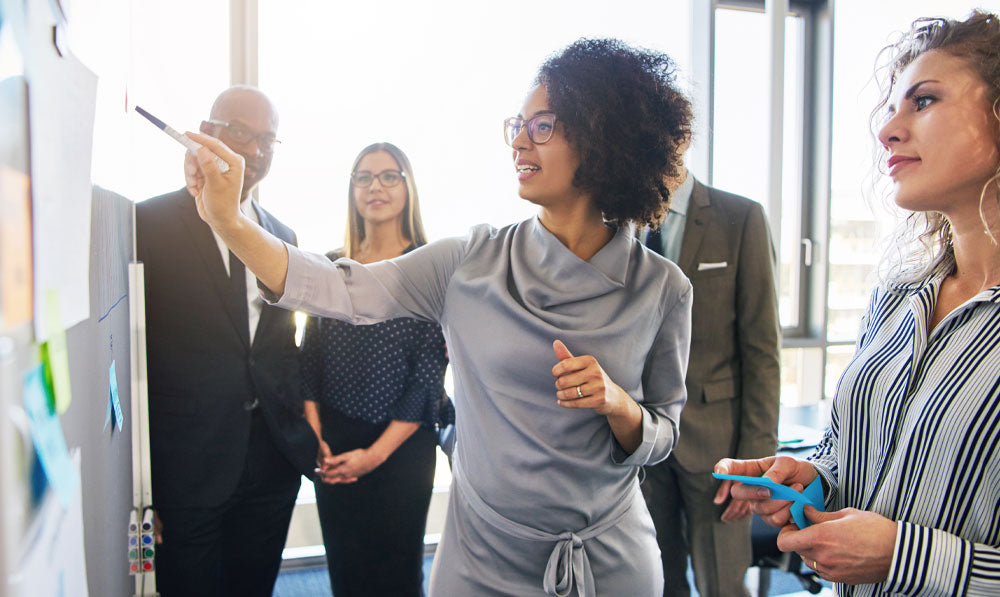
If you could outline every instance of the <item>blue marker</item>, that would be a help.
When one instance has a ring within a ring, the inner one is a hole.
[[[162,121],[140,107],[136,105],[135,110],[144,117],[164,132],[184,146],[193,155],[197,155],[197,151],[201,145],[167,125]],[[229,165],[217,155],[215,158],[220,171],[224,173],[229,170]]]
[[[771,491],[771,499],[787,501],[792,501],[791,513],[795,522],[801,530],[811,525],[804,515],[804,505],[810,505],[821,512],[825,511],[824,497],[820,478],[818,475],[801,493],[786,486],[777,483],[766,477],[757,477],[712,473],[715,478],[736,481],[749,485],[764,487]]]

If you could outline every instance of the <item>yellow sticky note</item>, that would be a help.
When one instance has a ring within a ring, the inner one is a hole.
[[[71,392],[66,335],[62,322],[60,313],[58,291],[50,289],[45,292],[45,320],[48,333],[48,339],[43,348],[42,354],[51,377],[55,411],[60,414],[65,413],[71,402]]]

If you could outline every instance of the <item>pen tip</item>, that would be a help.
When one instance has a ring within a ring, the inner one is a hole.
[[[148,112],[139,106],[135,104],[135,110],[141,115],[151,122],[156,126],[161,129],[165,129],[166,125],[164,122],[152,115]]]

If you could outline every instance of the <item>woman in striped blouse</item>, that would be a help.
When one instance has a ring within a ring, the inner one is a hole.
[[[1000,217],[1000,22],[995,15],[975,11],[967,20],[920,19],[900,41],[883,51],[889,60],[883,98],[872,117],[881,126],[877,134],[897,205],[910,212],[899,244],[915,250],[898,252],[871,298],[861,326],[856,354],[841,378],[825,438],[807,461],[781,456],[751,461],[720,460],[716,472],[765,476],[801,491],[818,476],[823,480],[827,513],[806,507],[806,516],[813,524],[801,530],[790,521],[789,502],[768,500],[769,490],[738,484],[731,489],[733,498],[750,500],[752,509],[772,525],[782,527],[777,543],[783,551],[796,551],[821,577],[835,582],[839,595],[1000,595]]]

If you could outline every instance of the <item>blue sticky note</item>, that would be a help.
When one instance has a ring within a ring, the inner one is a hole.
[[[117,380],[115,362],[113,359],[109,369],[110,403],[113,407],[114,415],[119,432],[122,430],[123,422],[123,414],[120,403]]]
[[[795,522],[800,529],[804,529],[812,524],[806,519],[804,512],[805,505],[810,505],[820,511],[825,511],[824,497],[820,478],[818,475],[801,493],[778,483],[766,477],[757,477],[712,473],[715,478],[736,481],[749,485],[764,487],[771,491],[771,499],[794,502],[791,506],[791,513]]]
[[[109,389],[109,393],[106,400],[106,410],[104,418],[104,428],[105,432],[113,419],[113,398]]]
[[[30,370],[24,380],[24,399],[25,409],[31,423],[31,433],[35,450],[49,483],[64,506],[69,508],[79,479],[70,459],[58,416],[50,410],[49,404],[48,387],[44,380],[43,365]]]

